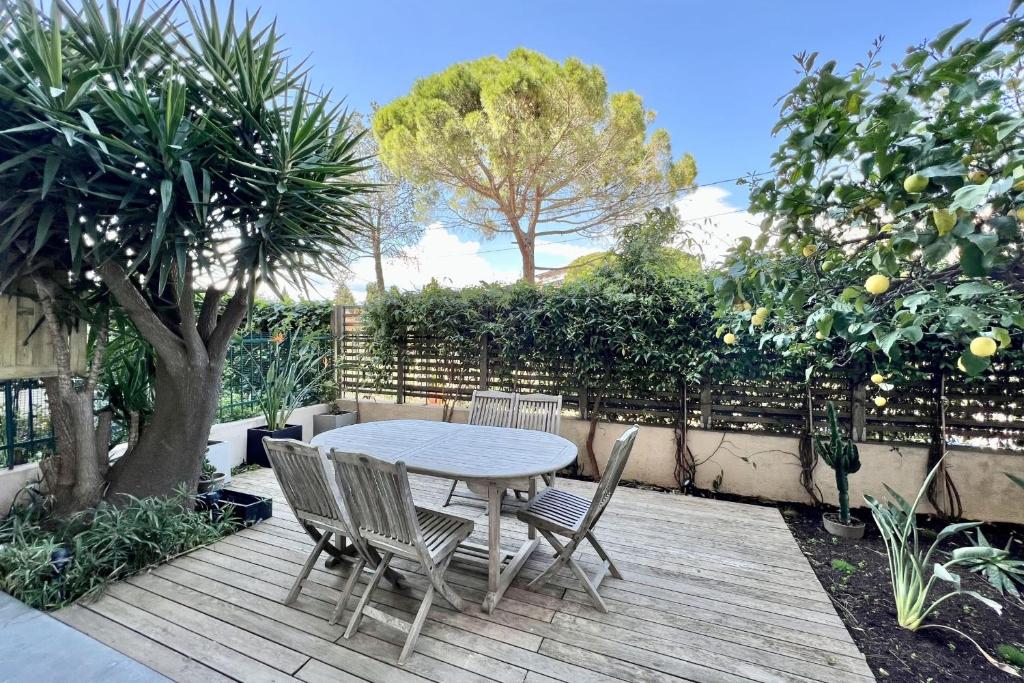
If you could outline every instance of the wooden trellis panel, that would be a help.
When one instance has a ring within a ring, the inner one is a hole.
[[[57,372],[51,337],[44,323],[41,305],[29,298],[0,295],[0,381],[55,376]],[[71,366],[74,373],[81,374],[85,372],[87,335],[84,325],[70,335]]]
[[[432,399],[451,398],[468,401],[474,388],[563,395],[563,405],[586,416],[594,411],[597,399],[594,389],[581,386],[561,368],[532,361],[509,364],[491,340],[468,346],[458,359],[441,359],[429,338],[407,338],[390,374],[377,384],[367,376],[366,346],[369,338],[362,329],[360,308],[348,306],[336,314],[342,384],[350,394],[357,390],[368,393]],[[887,393],[888,404],[880,409],[870,399],[875,393],[864,385],[855,385],[844,375],[816,375],[809,392],[816,425],[823,426],[828,402],[835,403],[840,420],[851,427],[857,440],[926,443],[932,438],[939,398],[929,372],[919,380],[900,384],[898,390]],[[796,435],[805,427],[808,411],[807,387],[803,377],[722,381],[688,387],[687,424],[716,430],[761,432],[767,434]],[[1024,368],[995,365],[988,381],[956,376],[947,378],[945,411],[948,443],[956,445],[974,445],[1024,450]],[[663,426],[677,425],[682,412],[680,379],[666,376],[655,385],[608,388],[598,410],[603,419]]]

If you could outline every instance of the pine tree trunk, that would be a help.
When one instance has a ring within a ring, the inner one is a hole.
[[[535,256],[532,242],[520,246],[523,268],[523,281],[533,284],[536,280]]]
[[[196,492],[210,429],[214,421],[218,404],[222,363],[184,362],[174,359],[170,362],[158,358],[154,387],[154,413],[140,435],[137,445],[111,468],[107,498],[115,502],[127,495],[138,497],[167,495],[182,487],[191,495]]]

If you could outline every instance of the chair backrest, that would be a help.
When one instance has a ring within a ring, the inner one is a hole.
[[[582,533],[593,527],[605,510],[621,478],[631,453],[637,435],[639,431],[639,426],[635,425],[625,431],[615,442],[605,471],[598,486],[586,516],[580,528]]]
[[[338,498],[326,468],[325,460],[318,448],[294,439],[275,439],[264,437],[263,442],[275,476],[288,503],[297,518],[301,521],[308,520],[332,527],[337,531],[349,535],[350,524]]]
[[[515,416],[512,426],[517,428],[541,431],[556,434],[560,434],[560,424],[562,405],[562,395],[531,394],[517,394]]]
[[[390,463],[365,454],[346,452],[334,449],[330,454],[341,495],[354,525],[365,538],[375,545],[383,544],[391,551],[403,556],[415,557],[423,546],[421,534],[416,519],[416,511],[404,462]]]
[[[497,391],[474,390],[472,397],[468,422],[472,425],[507,427],[513,426],[517,398],[517,394]]]

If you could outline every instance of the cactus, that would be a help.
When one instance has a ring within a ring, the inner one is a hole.
[[[835,471],[836,481],[839,497],[839,506],[840,522],[845,525],[850,525],[849,494],[848,475],[859,471],[861,466],[858,447],[842,432],[834,404],[829,401],[828,408],[829,434],[828,441],[823,440],[819,435],[815,437],[816,449],[823,460]]]

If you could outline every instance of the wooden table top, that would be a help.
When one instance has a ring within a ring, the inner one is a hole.
[[[531,430],[461,424],[421,420],[387,420],[346,426],[321,433],[310,441],[324,450],[334,449],[356,453],[364,453],[391,462],[404,461],[410,472],[463,480],[500,480],[532,477],[562,469],[572,463],[577,455],[577,447],[565,438],[549,433]]]

